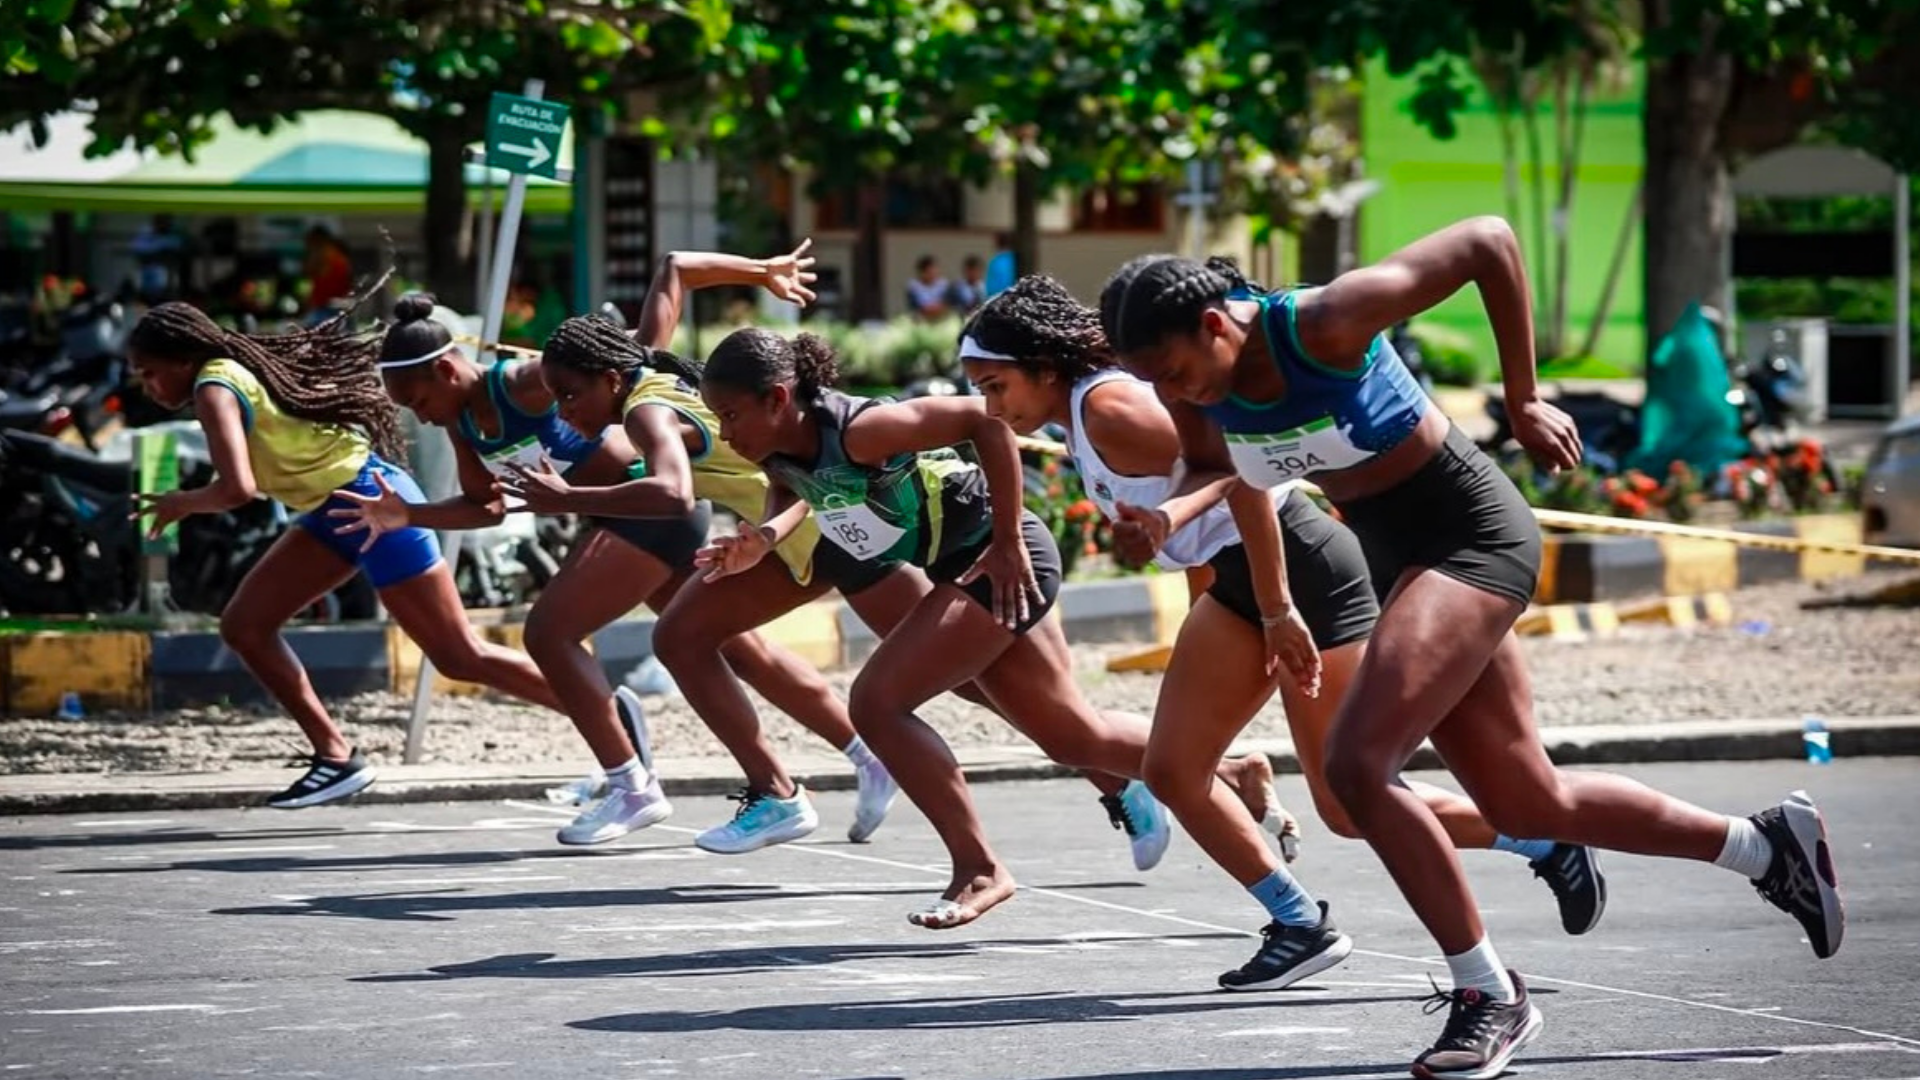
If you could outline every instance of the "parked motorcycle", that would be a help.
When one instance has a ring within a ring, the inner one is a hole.
[[[129,459],[109,460],[48,436],[24,432],[0,432],[0,610],[8,614],[95,614],[132,611],[139,605],[140,539],[132,514],[133,475]],[[179,552],[168,560],[170,597],[178,610],[215,614],[223,609],[244,576],[285,529],[285,512],[268,500],[258,500],[218,515],[195,515],[180,521]],[[315,605],[310,615],[328,619],[372,617],[375,601],[362,576],[358,575]],[[201,447],[184,438],[180,450],[182,487],[195,487],[211,479],[212,465]]]

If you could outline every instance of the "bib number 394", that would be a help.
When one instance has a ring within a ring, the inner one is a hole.
[[[1318,421],[1281,433],[1231,433],[1227,435],[1228,446],[1238,474],[1246,481],[1268,489],[1317,473],[1336,471],[1362,463],[1374,456],[1370,451],[1355,447],[1330,416]]]
[[[816,516],[824,536],[855,557],[864,560],[878,558],[893,547],[906,534],[904,530],[885,521],[865,503],[816,511]]]

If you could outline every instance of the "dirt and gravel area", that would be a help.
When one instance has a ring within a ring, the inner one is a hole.
[[[1899,579],[1893,574],[1824,586],[1795,583],[1747,589],[1733,595],[1734,626],[1688,631],[1652,627],[1628,630],[1616,639],[1578,644],[1525,638],[1541,726],[1658,722],[1670,720],[1869,716],[1915,712],[1920,699],[1920,611],[1907,607],[1806,609],[1805,601],[1867,591]],[[94,714],[82,720],[19,718],[0,720],[0,768],[6,772],[197,771],[291,763],[305,746],[294,726],[275,710],[213,707],[162,714]],[[427,742],[430,762],[581,764],[586,752],[565,721],[550,713],[492,698],[441,696],[436,702]],[[1161,681],[1157,675],[1107,673],[1106,661],[1141,646],[1087,643],[1075,646],[1081,684],[1097,705],[1150,713]],[[377,692],[336,704],[336,715],[374,758],[395,762],[402,748],[409,699]],[[718,755],[719,747],[680,698],[656,695],[647,699],[656,752],[664,756]],[[956,699],[942,698],[922,711],[955,745],[999,745],[1020,740],[992,715]],[[811,733],[762,705],[770,736],[780,746],[820,746]],[[1285,716],[1275,701],[1253,723],[1248,736],[1285,736]],[[828,673],[835,686],[844,690],[854,670]]]

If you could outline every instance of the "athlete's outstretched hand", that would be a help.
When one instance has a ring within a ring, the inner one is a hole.
[[[1510,421],[1514,437],[1523,447],[1544,464],[1555,470],[1575,467],[1580,463],[1583,447],[1578,428],[1567,414],[1550,403],[1536,399],[1509,409]]]
[[[152,515],[147,532],[147,540],[158,540],[166,528],[193,513],[189,491],[173,491],[162,494],[137,493],[133,496],[134,508],[129,517],[136,520],[144,515]]]
[[[1158,508],[1143,508],[1120,502],[1116,507],[1117,518],[1112,522],[1113,554],[1122,566],[1131,569],[1143,567],[1153,560],[1165,544],[1171,530],[1171,522],[1166,512]]]
[[[537,514],[555,514],[571,512],[568,498],[573,489],[553,467],[551,460],[543,458],[537,469],[530,469],[517,462],[507,462],[507,474],[498,478],[495,485],[496,491],[503,495],[521,500],[525,510]]]
[[[765,260],[766,280],[764,287],[777,298],[802,307],[816,300],[815,294],[809,287],[817,278],[812,268],[817,260],[808,254],[812,241],[807,237],[791,253]]]
[[[709,582],[748,571],[774,549],[765,528],[741,521],[734,536],[719,536],[695,553],[695,565],[706,570],[702,580]]]
[[[1029,612],[1029,597],[1040,597],[1040,592],[1023,539],[1019,534],[1009,538],[995,537],[975,563],[955,583],[964,586],[984,576],[992,583],[993,611],[996,621],[1011,629],[1025,622]]]
[[[330,510],[328,517],[340,521],[334,531],[345,536],[362,531],[367,534],[360,547],[361,552],[367,551],[386,533],[409,527],[410,521],[407,504],[389,484],[381,472],[373,471],[372,476],[379,490],[378,495],[364,495],[345,489],[334,492],[335,497],[344,499],[355,505]]]
[[[1267,657],[1266,674],[1271,677],[1285,670],[1308,697],[1318,697],[1321,681],[1321,659],[1310,633],[1297,607],[1289,605],[1282,616],[1262,616]]]

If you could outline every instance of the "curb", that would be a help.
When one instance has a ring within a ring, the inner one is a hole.
[[[213,629],[0,632],[0,715],[49,715],[71,691],[87,709],[164,710],[217,703],[250,704],[270,700]],[[323,700],[374,690],[411,694],[418,675],[422,651],[395,624],[360,624],[290,627],[284,635]],[[1183,575],[1154,574],[1070,584],[1062,589],[1054,615],[1071,639],[1088,642],[1171,641],[1189,603]],[[837,596],[805,605],[759,629],[761,634],[824,669],[858,662],[874,649],[877,639]],[[646,613],[613,623],[594,634],[588,643],[611,683],[632,685],[653,653],[654,615]],[[467,613],[483,641],[524,650],[524,612],[476,610]],[[435,675],[436,694],[480,693],[485,688]]]
[[[1864,574],[1866,563],[1861,556],[1812,551],[1790,552],[1736,547],[1720,540],[1670,536],[1650,537],[1546,533],[1544,537],[1543,561],[1534,601],[1543,604],[1587,603],[1661,595],[1688,595],[1731,591],[1740,587],[1789,580],[1813,581]],[[1863,519],[1856,513],[1803,515],[1786,522],[1741,523],[1733,527],[1742,532],[1815,541],[1860,544],[1864,539]]]
[[[1804,751],[1798,720],[1773,719],[1687,722],[1546,729],[1542,734],[1552,760],[1562,766],[1802,759]],[[244,783],[222,774],[101,777],[89,774],[0,777],[0,815],[161,811],[256,808],[292,774],[276,771],[277,782]],[[544,790],[579,778],[577,773],[533,772],[515,775],[410,779],[404,774],[377,784],[350,800],[363,806],[518,799],[544,802]],[[1827,720],[1835,757],[1920,756],[1920,716]],[[969,782],[977,784],[1072,777],[1078,771],[1047,761],[1030,748],[1013,747],[962,753],[976,760],[962,767]],[[684,772],[662,771],[661,784],[672,797],[714,796],[736,792],[742,783],[728,760],[700,759]],[[818,758],[793,771],[798,780],[813,790],[851,790],[856,782],[850,766]],[[1234,751],[1264,753],[1280,773],[1300,773],[1297,757],[1287,740],[1242,743]],[[1409,765],[1416,770],[1441,768],[1438,756],[1424,746]],[[429,773],[447,766],[417,767]]]

